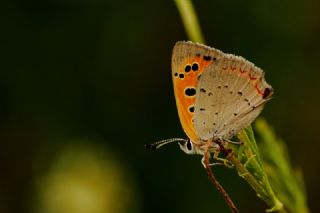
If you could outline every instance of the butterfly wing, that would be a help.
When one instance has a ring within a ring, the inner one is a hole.
[[[182,127],[185,132],[192,142],[197,143],[199,138],[197,133],[194,127],[193,119],[196,91],[198,79],[202,74],[205,69],[211,64],[215,63],[216,58],[220,57],[223,53],[217,50],[211,49],[203,45],[197,44],[190,42],[177,42],[173,50],[172,59],[172,75],[174,88],[174,92],[179,116]]]
[[[264,80],[264,72],[253,64],[243,58],[228,54],[224,54],[213,63],[207,66],[200,79],[196,89],[197,97],[195,101],[195,108],[194,117],[195,129],[200,138],[204,140],[211,139],[214,135],[225,139],[229,139],[236,134],[242,129],[248,126],[260,113],[267,100],[269,100],[273,92],[272,87]]]

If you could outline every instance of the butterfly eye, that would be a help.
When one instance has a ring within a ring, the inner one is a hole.
[[[190,141],[191,140],[188,140],[186,146],[189,151],[193,150],[192,149],[192,145]]]

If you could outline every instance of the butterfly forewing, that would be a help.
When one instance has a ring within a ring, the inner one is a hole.
[[[172,61],[172,75],[174,87],[174,92],[176,100],[177,107],[179,115],[180,121],[184,130],[187,135],[194,143],[198,143],[198,134],[195,130],[193,120],[193,116],[195,108],[195,100],[197,96],[196,88],[197,88],[198,79],[200,79],[203,72],[209,65],[215,63],[216,60],[221,57],[223,53],[221,51],[212,49],[200,44],[196,44],[189,42],[177,42],[173,50]]]

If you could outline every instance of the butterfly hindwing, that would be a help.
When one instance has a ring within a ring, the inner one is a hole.
[[[225,54],[215,63],[209,65],[203,73],[201,78],[198,83],[196,92],[197,92],[194,115],[195,129],[199,137],[204,140],[211,139],[214,135],[228,139],[239,132],[242,129],[246,127],[258,116],[262,109],[265,102],[270,99],[272,92],[271,86],[267,84],[264,78],[264,72],[253,64],[243,58],[229,54]]]

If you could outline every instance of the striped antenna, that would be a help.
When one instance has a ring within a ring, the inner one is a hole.
[[[170,143],[177,142],[185,142],[189,141],[187,139],[179,138],[170,138],[172,139],[167,139],[163,140],[150,144],[145,144],[145,148],[150,150],[154,150],[158,149],[163,146]]]

